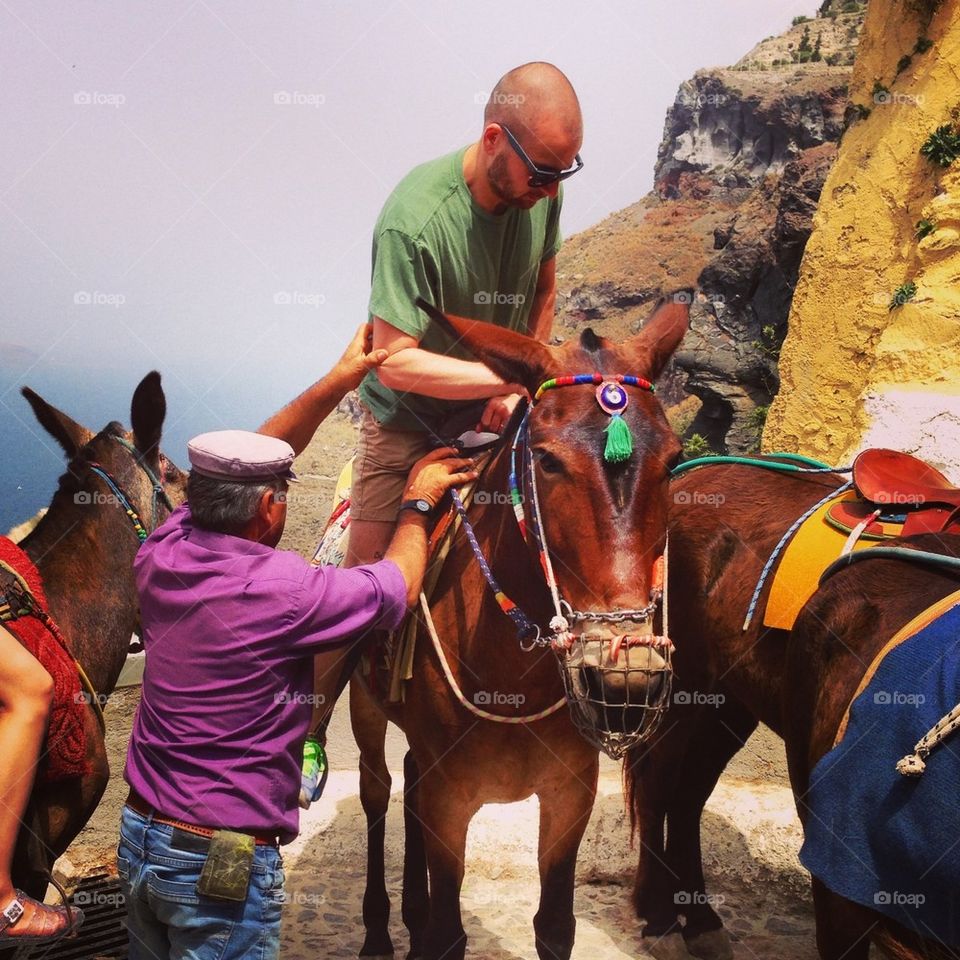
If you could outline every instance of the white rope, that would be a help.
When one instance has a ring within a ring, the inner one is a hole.
[[[914,748],[914,753],[903,758],[896,765],[896,771],[905,776],[921,776],[925,769],[925,761],[929,754],[951,734],[960,728],[960,704],[958,704],[919,740]]]
[[[505,724],[527,724],[546,718],[561,709],[566,703],[566,697],[563,697],[551,706],[537,713],[519,717],[506,717],[486,711],[467,700],[453,675],[443,649],[432,618],[428,602],[423,592],[420,593],[420,604],[431,639],[445,677],[459,703],[472,714],[482,719]]]

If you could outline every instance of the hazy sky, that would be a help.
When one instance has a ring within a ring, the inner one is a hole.
[[[795,13],[814,13],[814,0],[746,0],[728,3],[544,2],[385,2],[255,3],[219,0],[74,3],[0,0],[0,123],[5,148],[0,154],[0,342],[26,345],[40,354],[36,372],[80,364],[130,370],[137,377],[151,368],[242,393],[254,382],[278,404],[327,368],[365,314],[371,228],[388,191],[412,165],[464,145],[479,134],[483,99],[503,71],[533,58],[553,61],[568,74],[580,95],[585,115],[584,170],[567,185],[563,227],[568,235],[637,200],[649,189],[664,116],[679,83],[699,67],[732,63],[762,37],[784,30]]]

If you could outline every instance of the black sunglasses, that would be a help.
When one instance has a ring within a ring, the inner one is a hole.
[[[501,123],[499,125],[505,134],[510,145],[525,164],[530,173],[528,185],[534,189],[551,185],[556,182],[566,180],[583,167],[583,161],[578,153],[574,159],[574,166],[566,170],[560,170],[550,167],[540,167],[531,160],[515,137],[507,127]]]

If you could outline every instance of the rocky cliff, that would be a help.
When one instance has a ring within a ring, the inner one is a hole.
[[[783,388],[772,409],[764,438],[765,447],[802,451],[839,464],[864,446],[886,446],[917,452],[960,480],[960,99],[960,0],[871,0],[851,81],[851,122],[823,192],[793,303],[780,365]]]
[[[693,284],[698,290],[691,311],[691,330],[662,384],[661,396],[674,407],[674,425],[688,436],[690,450],[742,451],[756,448],[766,408],[778,386],[777,361],[797,273],[819,194],[843,129],[851,60],[864,15],[858,3],[845,3],[843,13],[824,3],[821,16],[795,25],[783,35],[763,41],[733,67],[702,71],[682,84],[667,115],[655,173],[655,189],[644,199],[567,242],[559,258],[558,335],[565,337],[588,323],[610,337],[623,337],[636,330],[662,292]],[[809,60],[819,40],[818,60]]]

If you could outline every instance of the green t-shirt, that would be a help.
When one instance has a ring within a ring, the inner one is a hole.
[[[374,230],[372,284],[368,313],[417,338],[422,349],[465,359],[475,359],[414,304],[418,295],[449,314],[482,320],[525,333],[541,265],[555,256],[561,245],[559,219],[562,197],[543,199],[528,211],[512,207],[499,216],[489,213],[475,203],[461,173],[465,148],[415,168],[399,183],[384,206]],[[360,387],[360,397],[378,422],[396,429],[433,431],[464,403],[388,389],[372,370]]]

